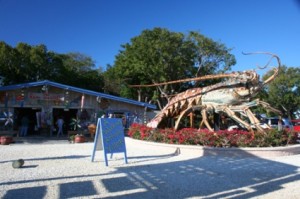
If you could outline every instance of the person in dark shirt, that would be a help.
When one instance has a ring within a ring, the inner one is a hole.
[[[58,127],[57,137],[61,135],[62,137],[63,135],[63,129],[64,121],[62,117],[59,117],[59,118],[56,123]]]
[[[21,122],[21,127],[20,136],[27,136],[28,127],[29,123],[29,120],[27,116],[26,115],[22,117]]]

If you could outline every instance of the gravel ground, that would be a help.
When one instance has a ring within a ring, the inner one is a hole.
[[[198,150],[194,147],[180,147],[180,154],[176,145],[153,144],[126,138],[126,144],[128,160],[128,165],[124,161],[124,154],[120,153],[108,157],[108,167],[105,166],[103,151],[97,151],[94,162],[90,162],[94,143],[70,144],[65,140],[52,140],[48,141],[32,140],[20,142],[5,146],[0,146],[1,153],[0,166],[0,198],[28,198],[32,199],[37,198],[134,198],[231,198],[299,198],[300,192],[300,155],[263,158],[251,155],[244,151],[240,151],[240,157],[234,156],[214,155],[210,150],[209,154],[204,150]],[[12,168],[12,161],[21,158],[25,160],[24,166],[19,169]]]

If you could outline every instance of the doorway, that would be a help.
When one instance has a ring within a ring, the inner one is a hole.
[[[57,127],[56,122],[60,116],[64,120],[63,131],[64,134],[67,134],[67,131],[70,130],[70,123],[72,118],[76,118],[78,110],[79,109],[71,109],[57,108],[53,108],[53,123],[55,127],[56,131],[57,129]]]
[[[26,108],[21,107],[17,108],[14,108],[14,130],[19,131],[19,129],[21,125],[21,121],[22,117],[27,116],[29,120],[28,132],[27,134],[28,136],[33,135],[37,135],[38,133],[35,127],[37,124],[36,113],[41,111],[41,108]]]

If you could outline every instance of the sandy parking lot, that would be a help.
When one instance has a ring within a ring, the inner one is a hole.
[[[239,156],[224,155],[209,153],[204,148],[190,147],[180,147],[180,153],[176,150],[178,146],[174,145],[156,144],[126,138],[126,144],[128,160],[128,164],[124,164],[124,155],[121,153],[113,155],[111,160],[109,156],[109,167],[105,166],[104,157],[102,151],[96,152],[95,161],[91,163],[91,156],[93,148],[93,142],[78,144],[70,144],[65,140],[42,141],[22,140],[7,146],[0,146],[1,153],[0,166],[0,198],[113,198],[246,198],[299,198],[300,192],[300,155],[268,157],[258,157],[241,150]],[[12,169],[12,161],[20,158],[25,159],[25,164],[22,169]]]

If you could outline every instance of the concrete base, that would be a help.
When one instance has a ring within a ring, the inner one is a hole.
[[[227,148],[209,147],[193,145],[182,145],[172,144],[158,143],[145,141],[137,140],[130,138],[128,138],[138,142],[139,142],[146,145],[154,145],[167,147],[171,147],[180,151],[180,153],[188,153],[192,151],[194,152],[196,151],[201,155],[208,155],[237,157],[249,157],[253,156],[260,157],[271,157],[284,156],[295,155],[300,154],[300,144],[291,145],[278,147],[256,147],[234,148]]]

